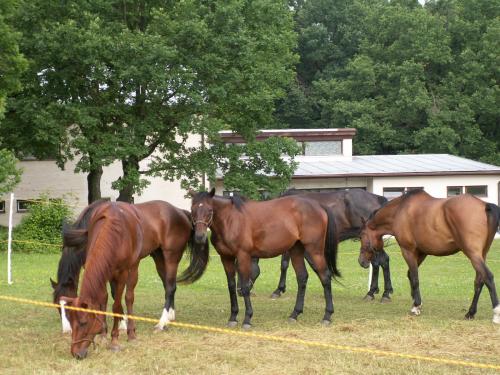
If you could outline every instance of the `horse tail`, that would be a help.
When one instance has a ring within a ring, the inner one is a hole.
[[[202,276],[206,269],[209,259],[209,246],[208,237],[205,243],[199,244],[194,240],[195,234],[194,227],[191,227],[191,233],[187,245],[187,249],[189,254],[190,262],[188,266],[181,275],[177,277],[177,282],[184,283],[192,283],[198,280]],[[189,211],[182,210],[185,215],[191,224],[191,215]]]
[[[88,238],[88,229],[79,229],[68,227],[63,227],[63,247],[72,247],[80,249],[86,247]]]
[[[486,213],[487,215],[490,234],[493,238],[495,234],[496,231],[500,229],[500,207],[495,204],[491,203],[486,203]]]
[[[334,215],[331,209],[323,205],[320,206],[326,211],[328,220],[327,223],[327,229],[326,233],[324,253],[325,259],[327,263],[328,268],[334,278],[337,276],[341,277],[340,271],[337,268],[338,239]]]

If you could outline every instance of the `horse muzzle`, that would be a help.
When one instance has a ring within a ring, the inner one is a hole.
[[[81,360],[86,358],[88,353],[88,348],[85,348],[77,352],[72,352],[73,357],[77,359],[77,360]]]
[[[370,261],[366,260],[364,256],[360,254],[358,258],[358,263],[359,263],[361,267],[365,268],[365,269],[369,267],[370,263]]]
[[[199,232],[195,233],[194,239],[197,244],[204,244],[207,240],[207,233],[205,232]]]

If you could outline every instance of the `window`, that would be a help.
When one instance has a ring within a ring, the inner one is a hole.
[[[447,197],[449,197],[459,195],[463,193],[463,187],[461,186],[448,186],[447,189]]]
[[[486,185],[482,185],[480,186],[465,186],[465,192],[479,197],[486,197],[488,196],[487,191],[487,187]]]
[[[27,212],[31,203],[31,201],[25,200],[18,200],[16,201],[17,205],[17,211],[18,213]]]
[[[5,213],[6,211],[5,201],[0,201],[0,213]]]
[[[311,141],[309,142],[303,142],[303,151],[304,155],[309,156],[315,156],[338,155],[342,155],[342,141]]]
[[[400,196],[405,193],[405,188],[403,187],[392,187],[388,188],[383,188],[383,196],[385,197],[389,200],[391,200]]]
[[[424,190],[424,188],[422,187],[406,187],[406,191],[404,192],[407,192],[417,190]]]

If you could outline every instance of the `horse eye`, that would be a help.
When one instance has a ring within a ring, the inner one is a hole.
[[[87,324],[86,320],[85,322],[83,322],[79,321],[78,323],[80,327],[85,327]]]

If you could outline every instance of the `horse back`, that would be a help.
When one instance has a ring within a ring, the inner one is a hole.
[[[180,209],[167,202],[159,200],[155,200],[135,205],[141,217],[141,221],[144,233],[144,256],[148,255],[151,250],[159,247],[170,248],[184,248],[191,234],[192,224],[191,226],[190,214],[186,211]]]

